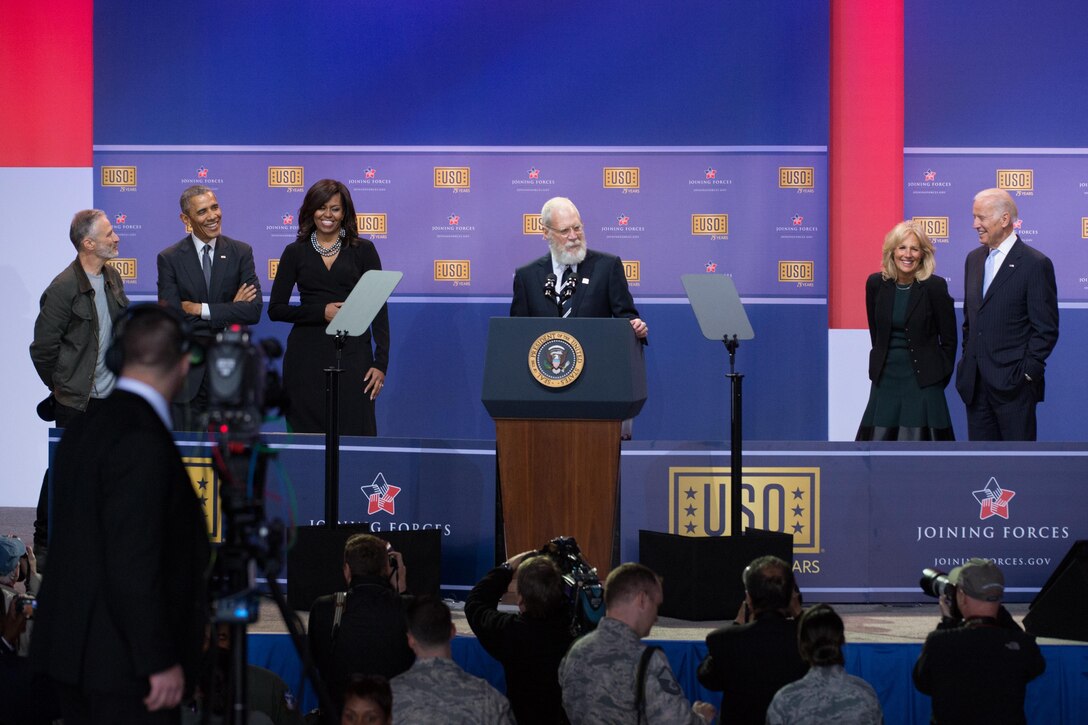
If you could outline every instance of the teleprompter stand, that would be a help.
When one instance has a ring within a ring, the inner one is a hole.
[[[743,374],[735,371],[735,356],[741,340],[752,340],[755,335],[731,277],[720,275],[682,275],[682,282],[704,337],[710,340],[720,340],[725,344],[729,359],[729,372],[726,376],[731,382],[730,449],[730,535],[740,535],[742,531],[741,501],[742,475],[742,389]]]
[[[339,497],[339,396],[342,352],[348,337],[357,337],[366,333],[374,319],[404,275],[398,271],[369,270],[363,275],[326,329],[326,334],[333,336],[336,349],[336,361],[334,366],[324,370],[326,381],[325,498],[325,526],[334,529],[338,521]]]
[[[722,275],[683,275],[682,281],[703,334],[707,339],[724,342],[729,358],[729,371],[727,375],[731,382],[730,446],[728,526],[726,536],[706,538],[640,531],[639,544],[640,562],[665,575],[662,615],[694,620],[724,619],[732,616],[744,593],[740,575],[747,564],[758,556],[770,554],[792,561],[792,537],[787,534],[743,527],[742,402],[742,374],[736,371],[736,353],[741,340],[751,340],[755,336],[732,279]],[[676,567],[678,561],[684,562],[684,568]]]

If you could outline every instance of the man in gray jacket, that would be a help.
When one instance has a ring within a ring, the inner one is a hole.
[[[113,390],[115,378],[105,365],[105,354],[112,337],[113,323],[123,315],[129,304],[120,275],[107,261],[117,256],[119,239],[104,212],[96,209],[78,211],[71,221],[70,238],[77,252],[77,258],[54,278],[41,297],[30,354],[37,373],[51,393],[39,408],[39,413],[45,420],[55,420],[57,427],[65,428],[78,416],[97,406]],[[47,542],[47,480],[43,480],[35,521],[34,547],[41,558]]]

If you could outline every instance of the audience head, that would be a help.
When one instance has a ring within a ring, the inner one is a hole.
[[[516,578],[519,605],[523,614],[528,618],[545,619],[565,609],[566,601],[563,586],[562,574],[558,566],[550,556],[541,555],[524,559],[517,569]]]
[[[895,252],[902,244],[915,244],[921,256],[920,261],[915,265],[914,278],[920,281],[928,278],[935,272],[935,247],[923,228],[917,221],[907,220],[899,223],[887,234],[884,240],[882,252],[882,266],[881,271],[884,279],[898,279],[898,273],[895,257]]]
[[[388,681],[383,676],[355,674],[350,678],[344,696],[341,725],[392,725],[392,692]]]
[[[21,559],[26,553],[26,545],[19,539],[12,536],[0,536],[0,579],[9,580],[14,583],[18,578]]]
[[[995,563],[987,559],[973,558],[949,572],[949,582],[956,586],[957,606],[965,618],[976,616],[995,616],[999,609],[1004,589],[1004,576]]]
[[[745,568],[742,577],[749,603],[754,614],[776,610],[786,610],[790,605],[795,589],[794,579],[789,562],[769,555],[755,559]]]
[[[803,613],[798,621],[798,647],[802,659],[813,666],[844,665],[842,649],[845,642],[843,621],[833,608],[825,604],[817,604]]]
[[[354,534],[347,539],[344,548],[344,560],[345,578],[350,582],[352,578],[364,576],[379,576],[386,577],[390,574],[389,553],[389,545],[386,541],[370,534]]]
[[[663,595],[660,577],[646,566],[636,563],[623,563],[607,576],[604,587],[604,597],[607,616],[622,621],[635,630],[639,637],[647,636],[657,620],[657,613],[663,599]]]
[[[342,210],[341,228],[346,231],[345,243],[357,243],[358,235],[356,214],[350,191],[342,182],[331,179],[321,179],[311,186],[304,197],[298,216],[299,230],[297,240],[308,243],[315,228],[314,215],[327,203],[338,205]]]
[[[130,378],[149,384],[169,400],[175,395],[185,381],[190,362],[190,341],[187,327],[179,311],[153,303],[133,305],[116,325],[110,348],[106,354],[106,365],[113,371]]]
[[[449,656],[450,642],[456,633],[449,607],[440,599],[434,596],[426,595],[415,599],[409,606],[406,614],[409,645],[418,656]]]

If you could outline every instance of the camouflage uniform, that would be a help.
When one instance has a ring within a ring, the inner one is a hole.
[[[849,725],[878,725],[883,723],[881,706],[873,687],[863,679],[846,673],[842,665],[813,666],[803,678],[785,686],[775,695],[768,709],[766,721],[768,725],[818,725],[822,723],[841,723]]]
[[[418,658],[409,670],[393,678],[390,682],[393,694],[393,724],[411,725],[422,723],[440,723],[444,725],[469,725],[514,724],[513,718],[508,700],[484,680],[467,673],[452,660],[444,657]]]
[[[574,643],[559,667],[559,677],[563,695],[563,705],[572,725],[607,723],[638,723],[636,708],[636,677],[638,664],[645,647],[634,630],[621,621],[605,616],[597,629]],[[646,723],[705,725],[705,721],[694,712],[676,680],[663,653],[659,651],[653,654],[646,672],[645,697]]]

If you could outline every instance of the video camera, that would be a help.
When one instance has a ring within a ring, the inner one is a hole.
[[[570,631],[576,638],[595,629],[604,614],[604,600],[603,587],[595,569],[588,564],[581,552],[576,540],[572,537],[557,537],[541,548],[540,553],[549,556],[557,565],[561,573],[571,618]]]
[[[956,586],[949,581],[948,574],[929,568],[924,568],[919,583],[923,593],[935,598],[946,597],[950,607],[950,613],[953,619],[962,619],[956,600]]]
[[[232,432],[236,437],[256,436],[266,414],[273,408],[282,408],[281,379],[271,363],[282,356],[282,347],[276,339],[267,338],[252,344],[249,331],[244,325],[234,324],[219,332],[206,354],[208,382],[209,424],[218,432]]]

